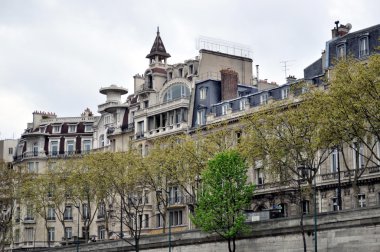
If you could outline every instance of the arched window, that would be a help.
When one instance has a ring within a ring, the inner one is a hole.
[[[180,84],[175,84],[168,88],[168,90],[164,93],[163,98],[163,102],[167,102],[173,100],[183,97],[187,97],[190,95],[190,91],[187,85],[178,83]]]

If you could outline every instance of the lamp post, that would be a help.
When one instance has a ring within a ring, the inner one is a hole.
[[[315,252],[317,252],[317,212],[316,195],[316,170],[315,168],[314,181],[314,240]]]
[[[78,213],[77,228],[77,236],[76,247],[76,251],[79,252],[79,224],[80,214],[79,210],[80,206],[79,205],[75,205],[76,209],[77,207]]]

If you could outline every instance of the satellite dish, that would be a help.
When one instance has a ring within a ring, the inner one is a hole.
[[[351,23],[347,23],[346,26],[348,30],[351,30],[352,28],[352,24]]]

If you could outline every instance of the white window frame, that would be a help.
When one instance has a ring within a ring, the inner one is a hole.
[[[54,220],[56,219],[55,212],[55,208],[52,206],[48,206],[47,213],[47,220]]]
[[[260,105],[263,105],[268,103],[268,93],[264,93],[260,95]]]
[[[48,241],[53,242],[55,241],[55,227],[48,227]]]
[[[59,155],[59,151],[60,141],[59,139],[50,139],[49,142],[49,150],[50,156],[57,156]],[[53,150],[53,147],[56,147],[56,151]]]
[[[205,109],[200,109],[202,110],[198,110],[197,113],[197,125],[199,126],[204,125],[206,124]]]
[[[207,97],[207,87],[201,87],[199,91],[199,96],[200,100],[205,100]]]
[[[336,148],[334,148],[331,153],[330,156],[331,154],[331,164],[330,162],[331,166],[331,173],[336,173],[338,170],[338,149]]]
[[[364,57],[369,55],[369,41],[368,36],[364,36],[359,38],[359,58]],[[362,48],[363,47],[365,48]]]
[[[75,124],[68,124],[68,133],[76,133],[77,129],[77,125]]]
[[[364,168],[364,148],[362,143],[358,142],[354,142],[353,145],[353,157],[354,165],[355,169],[359,169]],[[360,160],[356,160],[356,155],[358,151],[358,159]],[[359,149],[357,149],[357,145],[359,145]],[[359,167],[356,166],[359,165]]]
[[[365,207],[366,207],[366,195],[364,194],[358,194],[358,207],[362,208]]]
[[[221,115],[227,115],[228,107],[229,109],[229,104],[223,104],[221,107]]]
[[[52,125],[52,133],[55,134],[61,133],[61,126],[63,125]]]
[[[89,153],[92,149],[92,139],[88,138],[89,139],[85,138],[82,138],[82,153]],[[88,147],[90,148],[87,148]]]
[[[290,88],[288,87],[283,88],[281,89],[281,93],[282,99],[285,99],[289,97]]]
[[[346,54],[346,44],[344,43],[340,43],[342,44],[338,44],[336,47],[336,54],[338,59],[340,59],[345,58]]]
[[[89,132],[93,132],[93,125],[91,124],[85,124],[84,127],[84,132],[87,132],[85,133]]]
[[[26,227],[25,230],[25,241],[28,242],[33,242],[34,240],[34,228],[32,227]]]
[[[71,205],[67,205],[65,206],[64,215],[64,220],[67,221],[72,221],[73,219],[73,207]]]
[[[71,239],[73,235],[73,228],[71,227],[65,227],[65,230],[64,230],[66,238],[69,239]]]
[[[246,106],[246,99],[241,99],[239,102],[239,107],[240,111],[241,111],[245,110]]]
[[[68,138],[66,139],[65,140],[65,150],[67,155],[71,155],[75,154],[76,148],[75,149],[76,145],[76,141],[75,138]],[[72,145],[72,150],[71,148]]]
[[[33,143],[32,150],[33,152],[33,156],[38,156],[39,154],[39,147],[38,143]]]

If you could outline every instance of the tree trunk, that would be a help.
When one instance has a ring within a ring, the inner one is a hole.
[[[301,231],[303,242],[304,252],[307,252],[307,247],[306,243],[305,232],[303,222],[304,215],[303,212],[302,200],[301,199],[299,203],[300,205],[300,225]]]
[[[135,246],[134,244],[135,250],[137,252],[139,252],[139,238],[135,238]]]
[[[229,252],[235,252],[236,250],[236,244],[235,242],[236,238],[228,238],[228,246]]]

